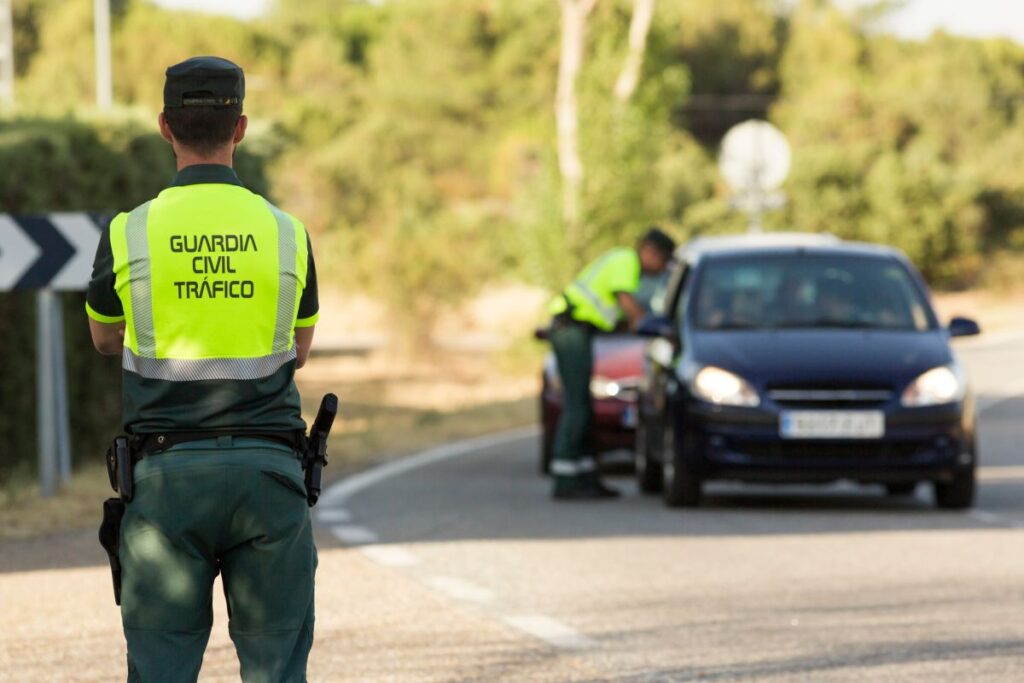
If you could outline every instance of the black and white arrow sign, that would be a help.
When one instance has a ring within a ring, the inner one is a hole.
[[[110,218],[99,214],[75,212],[31,215],[0,214],[0,291],[27,289],[83,290],[87,287],[102,227]]]

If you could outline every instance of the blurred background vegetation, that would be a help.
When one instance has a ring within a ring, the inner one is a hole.
[[[632,0],[598,0],[590,19],[578,86],[580,153],[584,167],[579,238],[569,244],[564,227],[553,108],[560,49],[560,12],[557,0],[278,0],[268,15],[251,21],[161,9],[142,0],[113,2],[115,115],[95,114],[91,0],[14,0],[18,110],[0,122],[0,212],[91,209],[127,210],[157,192],[174,172],[170,153],[153,133],[166,66],[196,54],[219,54],[243,64],[247,75],[246,111],[255,120],[240,175],[305,221],[316,241],[323,286],[366,294],[383,303],[405,338],[422,336],[439,316],[488,285],[515,282],[556,289],[586,260],[656,221],[678,237],[743,231],[746,220],[732,211],[715,165],[718,143],[729,126],[752,117],[772,119],[789,137],[795,152],[786,208],[767,217],[768,229],[820,231],[893,245],[905,249],[935,286],[955,289],[1015,278],[1024,241],[1024,46],[1002,39],[978,40],[937,33],[925,41],[907,41],[875,30],[890,2],[844,12],[828,0],[658,0],[637,91],[626,101],[612,95],[627,49]],[[9,439],[31,422],[31,368],[7,366],[0,429],[0,443],[26,445]],[[31,303],[24,296],[0,295],[0,357],[31,345]],[[71,360],[73,386],[104,386],[93,373],[116,373],[91,357]],[[83,330],[71,323],[69,349],[88,353]],[[96,413],[78,417],[83,425],[108,425]],[[110,411],[93,396],[87,405],[105,415]]]

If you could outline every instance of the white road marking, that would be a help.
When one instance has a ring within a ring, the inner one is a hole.
[[[998,515],[994,513],[979,509],[970,509],[967,514],[970,517],[985,524],[1002,525],[1002,518]]]
[[[316,521],[327,524],[342,524],[350,521],[352,517],[351,513],[347,509],[341,508],[326,508],[321,510],[315,515]]]
[[[347,478],[331,486],[321,497],[321,503],[327,507],[338,506],[351,497],[382,482],[413,470],[421,468],[443,461],[476,453],[494,447],[537,436],[538,432],[537,426],[451,443],[391,462],[383,464]]]
[[[336,525],[331,528],[331,533],[343,543],[350,546],[359,545],[366,545],[375,543],[379,540],[377,534],[364,527],[352,525]]]
[[[518,615],[514,616],[507,616],[502,619],[507,625],[540,639],[558,648],[565,649],[586,649],[594,646],[595,642],[586,636],[578,632],[559,621],[543,615]]]
[[[360,552],[374,562],[380,565],[390,567],[410,567],[419,564],[420,560],[417,556],[410,552],[399,546],[379,545],[368,545],[360,548]]]
[[[995,466],[985,466],[977,468],[978,481],[1005,481],[1024,480],[1024,466],[1009,466],[1005,467]]]
[[[492,602],[495,596],[491,590],[455,577],[438,576],[426,579],[426,584],[438,591],[458,600],[483,604]]]
[[[1024,528],[1024,519],[1016,518],[985,510],[975,508],[967,512],[968,516],[976,520],[985,524],[1016,529],[1020,529]]]

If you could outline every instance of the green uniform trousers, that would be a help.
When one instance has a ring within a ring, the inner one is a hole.
[[[305,683],[308,653],[312,647],[314,615],[314,577],[317,561],[301,466],[293,451],[265,440],[226,437],[183,444],[144,459],[135,466],[135,493],[122,522],[119,557],[122,565],[122,620],[127,643],[129,683],[196,682],[212,625],[212,583],[221,573],[229,616],[228,628],[240,662],[242,680],[248,683]]]
[[[592,344],[594,331],[590,326],[565,322],[556,322],[551,332],[550,338],[556,359],[563,392],[563,409],[559,421],[553,446],[552,472],[557,483],[579,482],[594,476],[595,465],[591,447],[591,434],[593,419],[593,410],[590,386],[593,364]]]

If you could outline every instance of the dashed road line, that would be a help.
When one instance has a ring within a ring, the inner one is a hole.
[[[555,647],[562,649],[585,649],[593,647],[596,643],[591,639],[559,621],[543,615],[516,615],[503,617],[502,621],[511,627],[546,642]]]
[[[350,546],[366,545],[375,543],[379,540],[377,534],[370,530],[364,527],[353,525],[337,525],[331,527],[331,533],[343,543]]]
[[[1020,519],[981,509],[974,508],[967,512],[967,516],[980,522],[988,525],[1016,529],[1020,529],[1024,528],[1024,519]]]
[[[465,580],[447,576],[437,576],[426,579],[425,583],[432,588],[458,600],[482,604],[492,603],[495,598],[494,593],[488,589]]]
[[[407,550],[399,546],[389,545],[368,545],[360,547],[360,552],[374,562],[380,565],[390,567],[411,567],[420,564],[420,558]]]

